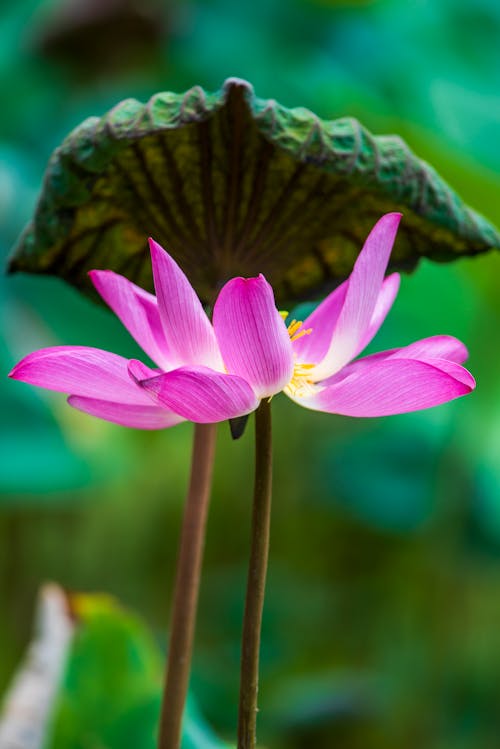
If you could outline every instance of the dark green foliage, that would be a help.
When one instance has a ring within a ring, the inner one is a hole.
[[[392,260],[393,267],[412,268],[422,255],[442,261],[500,246],[500,237],[488,222],[462,203],[454,191],[397,136],[373,136],[352,117],[324,122],[306,109],[287,109],[272,101],[259,100],[246,82],[230,78],[220,93],[210,95],[197,86],[182,94],[163,93],[153,96],[145,106],[132,98],[122,102],[101,118],[90,117],[71,133],[51,157],[34,221],[26,230],[10,262],[10,269],[58,275],[87,292],[92,292],[86,273],[93,268],[112,268],[150,290],[152,282],[146,239],[151,234],[177,259],[206,303],[212,301],[220,285],[232,276],[265,273],[281,302],[313,295],[347,275],[372,225],[383,213],[399,209],[405,214]]]

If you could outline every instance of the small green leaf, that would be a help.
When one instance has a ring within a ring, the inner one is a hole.
[[[158,718],[160,709],[163,659],[151,635],[140,618],[130,613],[107,595],[85,595],[70,596],[70,604],[77,623],[64,679],[56,707],[52,730],[45,749],[94,749],[99,746],[108,749],[155,749]],[[191,696],[187,706],[183,728],[182,749],[229,749],[214,734],[202,718]]]
[[[384,212],[400,210],[405,214],[392,258],[393,266],[411,269],[422,255],[443,261],[500,247],[500,236],[486,220],[468,208],[429,165],[417,158],[398,136],[374,136],[352,117],[323,122],[307,109],[286,109],[274,101],[256,99],[249,83],[230,78],[219,93],[210,95],[197,86],[183,94],[158,93],[146,104],[126,99],[101,118],[91,117],[74,130],[51,156],[33,223],[27,227],[11,259],[9,270],[56,274],[84,291],[92,292],[86,273],[93,268],[111,268],[147,288],[153,288],[146,239],[151,234],[179,261],[206,303],[212,301],[219,286],[231,276],[264,273],[275,289],[278,302],[311,296],[347,275],[372,225]]]

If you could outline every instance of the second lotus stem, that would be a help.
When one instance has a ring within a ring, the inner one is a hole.
[[[259,667],[259,657],[262,615],[263,611],[269,547],[272,487],[272,447],[271,406],[269,400],[265,399],[261,403],[255,414],[255,474],[254,497],[251,536],[251,545],[242,639],[240,694],[238,728],[238,749],[254,749],[256,742],[256,726]]]

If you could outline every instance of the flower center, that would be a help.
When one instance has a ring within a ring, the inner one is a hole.
[[[316,365],[312,364],[295,363],[294,366],[292,378],[284,390],[289,396],[298,397],[311,396],[316,392],[317,386],[309,376],[311,370]]]
[[[290,381],[284,390],[289,396],[300,397],[313,395],[317,388],[310,376],[310,370],[314,368],[316,364],[306,363],[301,363],[295,362],[292,377]],[[293,319],[288,326],[288,333],[292,342],[296,341],[304,336],[312,333],[312,328],[306,329],[302,328],[304,322]],[[289,313],[284,311],[279,313],[285,321]]]

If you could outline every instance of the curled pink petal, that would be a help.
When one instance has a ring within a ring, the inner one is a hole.
[[[150,238],[150,246],[154,281],[160,316],[168,346],[169,356],[173,367],[185,365],[203,365],[219,370],[223,369],[222,362],[214,331],[201,303],[186,276],[175,262],[159,244]]]
[[[70,396],[67,401],[71,406],[92,416],[123,426],[141,429],[164,429],[175,425],[183,421],[184,419],[168,410],[151,404],[147,405],[133,405],[77,396]]]
[[[276,308],[272,288],[261,274],[258,278],[235,278],[226,283],[219,295],[214,308],[213,323],[219,345],[227,371],[243,378],[249,383],[260,398],[272,396],[281,390],[290,380],[293,370],[293,360],[292,345],[284,322]]]
[[[400,276],[397,272],[387,277],[383,283],[368,327],[359,345],[356,355],[364,349],[372,340],[378,332],[393,304],[399,290],[400,282]]]
[[[313,363],[319,363],[325,356],[331,343],[334,330],[345,300],[349,281],[346,281],[334,290],[313,312],[304,322],[302,328],[312,330],[311,334],[302,337],[293,344],[294,351],[298,360],[302,362]],[[383,323],[398,293],[401,278],[397,272],[387,277],[382,284],[369,325],[359,345],[355,355],[364,349],[374,337]]]
[[[161,404],[188,420],[198,423],[213,423],[248,414],[257,407],[259,400],[248,383],[238,376],[220,373],[205,367],[183,367],[140,382],[141,386]]]
[[[306,407],[326,412],[358,417],[371,417],[391,415],[424,409],[441,404],[470,392],[474,387],[474,381],[471,375],[457,364],[446,362],[441,368],[427,362],[409,359],[389,358],[373,361],[371,365],[360,369],[339,382],[328,386],[311,396],[294,398],[297,402]]]
[[[313,331],[293,342],[293,350],[298,360],[307,363],[319,363],[324,357],[328,351],[336,324],[344,303],[348,287],[348,281],[344,281],[322,301],[303,323],[302,329]]]
[[[168,349],[159,314],[156,298],[124,277],[109,270],[92,270],[89,275],[97,291],[141,347],[156,364],[166,371],[172,367],[168,354]]]
[[[453,336],[439,335],[419,340],[405,347],[397,348],[375,353],[352,361],[335,374],[321,382],[321,386],[328,386],[339,382],[354,373],[358,373],[368,368],[375,362],[391,358],[417,359],[421,361],[426,361],[434,366],[447,371],[447,361],[450,365],[450,374],[456,374],[458,379],[462,378],[464,373],[468,373],[465,382],[471,384],[471,375],[462,367],[453,368],[453,364],[460,364],[467,359],[468,353],[464,344]]]
[[[475,379],[467,369],[453,361],[436,358],[428,358],[419,360],[431,365],[450,375],[455,379],[461,382],[471,391],[475,389],[476,385]]]
[[[329,347],[323,359],[314,369],[313,376],[316,381],[324,379],[338,371],[355,356],[368,332],[383,283],[385,273],[401,217],[400,213],[389,213],[382,217],[376,224],[370,233],[350,275],[346,297],[335,327]]]
[[[80,346],[60,346],[43,349],[30,354],[20,361],[10,373],[10,377],[24,382],[60,392],[86,397],[132,404],[151,403],[146,395],[131,379],[128,374],[128,360],[115,354],[95,348]]]

